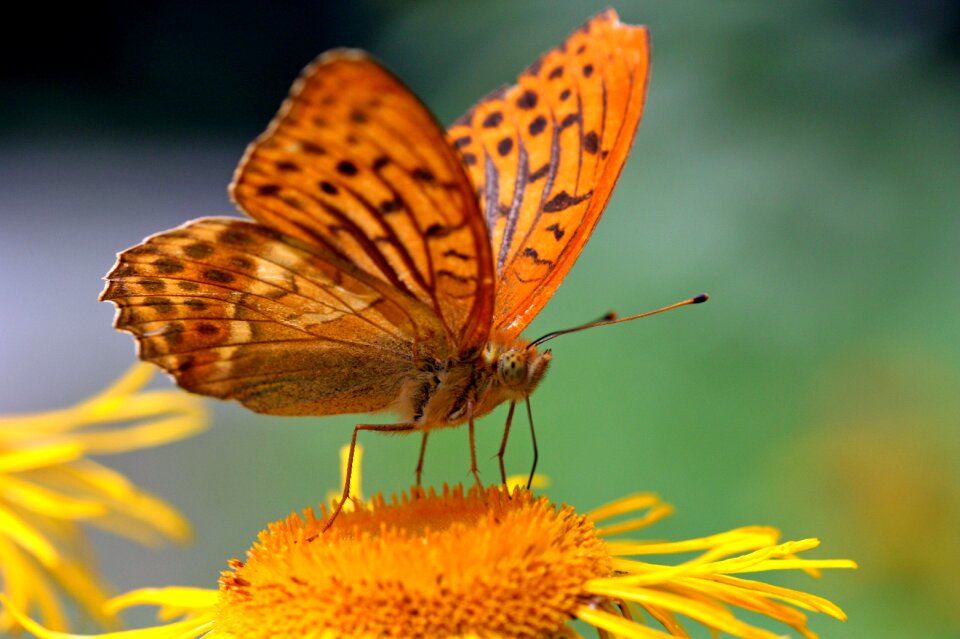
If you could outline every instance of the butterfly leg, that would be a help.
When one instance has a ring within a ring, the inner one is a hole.
[[[349,490],[353,466],[354,455],[359,431],[363,430],[390,433],[409,432],[415,429],[414,424],[358,424],[354,429],[351,440],[348,457],[342,496],[328,521],[321,530],[321,534],[327,531],[332,525],[342,510],[344,505],[349,498]]]
[[[532,484],[538,461],[538,449],[533,420],[531,406],[529,398],[525,398],[527,411],[533,450],[533,461],[526,488],[529,490]]]
[[[415,470],[416,480],[416,486],[421,486],[422,473],[426,448],[429,434],[428,430],[423,432],[418,462]]]
[[[473,404],[471,400],[467,405],[469,432],[469,439],[471,462],[471,466],[470,471],[474,476],[477,486],[481,488],[483,487],[479,474],[476,455],[475,434],[475,427],[473,413]]]
[[[509,434],[510,432],[516,401],[511,401],[510,403],[503,435],[500,447],[497,455],[499,463],[501,478],[502,482],[505,487],[507,486],[507,477],[505,472],[504,459],[505,451]]]

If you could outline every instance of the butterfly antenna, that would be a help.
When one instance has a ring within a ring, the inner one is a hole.
[[[614,324],[630,321],[650,316],[685,306],[695,304],[699,304],[706,301],[710,298],[705,292],[701,294],[677,303],[658,309],[640,314],[621,318],[617,318],[615,313],[611,312],[597,320],[575,327],[563,330],[551,332],[537,339],[530,344],[527,348],[533,348],[543,343],[561,335],[567,334],[599,326]]]

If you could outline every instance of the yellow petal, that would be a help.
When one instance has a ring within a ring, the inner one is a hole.
[[[586,587],[595,594],[619,598],[645,605],[656,606],[688,617],[713,628],[746,639],[779,639],[779,635],[750,625],[739,620],[726,610],[714,604],[656,590],[636,588],[596,588],[589,582]]]
[[[105,633],[93,635],[85,635],[53,631],[43,627],[12,606],[8,598],[0,593],[0,601],[14,616],[21,625],[39,639],[166,639],[198,637],[209,628],[212,622],[212,615],[201,618],[187,620],[150,628]]]
[[[715,535],[675,542],[621,542],[615,540],[608,542],[611,548],[615,548],[618,554],[671,554],[706,549],[728,544],[735,540],[747,538],[755,541],[756,547],[765,547],[776,543],[780,537],[780,531],[771,527],[752,526],[739,528]]]
[[[634,512],[641,509],[648,508],[661,504],[659,496],[653,493],[640,493],[629,496],[619,499],[597,508],[587,513],[588,517],[596,522],[623,514]]]
[[[4,535],[35,557],[44,565],[51,568],[57,564],[60,558],[58,552],[41,533],[14,513],[0,504],[0,531],[3,531]]]
[[[629,639],[671,639],[671,636],[660,631],[630,621],[620,616],[585,606],[581,606],[574,612],[577,618],[598,628],[613,633],[619,637],[625,637]]]
[[[640,517],[598,528],[597,533],[600,536],[608,536],[631,531],[647,527],[660,520],[670,515],[674,512],[674,508],[668,504],[662,504],[651,508],[647,513]]]
[[[23,480],[15,476],[0,474],[0,492],[4,500],[27,510],[43,516],[58,519],[87,519],[104,514],[107,510],[103,504],[94,500],[76,498]]]
[[[75,438],[84,445],[90,454],[115,454],[159,446],[183,439],[203,430],[206,424],[202,413],[174,416],[120,429],[112,429],[104,432],[76,433]]]
[[[145,588],[127,592],[108,601],[105,606],[108,611],[115,613],[130,607],[142,605],[150,605],[173,608],[183,611],[191,611],[203,609],[212,609],[216,604],[219,598],[219,591],[214,589],[207,589],[188,587],[164,587],[162,588]]]
[[[37,445],[26,447],[6,448],[0,456],[0,472],[5,474],[30,470],[70,462],[80,458],[85,454],[85,448],[80,442],[70,441],[68,442],[57,442],[45,445]]]

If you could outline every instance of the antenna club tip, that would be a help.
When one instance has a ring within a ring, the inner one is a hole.
[[[702,293],[692,298],[692,303],[697,304],[705,302],[709,299],[709,295],[706,293]]]

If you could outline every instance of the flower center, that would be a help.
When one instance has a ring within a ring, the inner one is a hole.
[[[462,635],[528,637],[548,637],[563,626],[583,596],[585,581],[612,575],[611,556],[586,517],[520,490],[509,496],[499,488],[464,493],[459,486],[439,494],[416,489],[389,503],[377,496],[369,506],[343,514],[328,532],[320,534],[324,520],[308,509],[303,516],[293,515],[263,531],[245,563],[235,560],[221,578],[218,629],[226,634],[248,638],[287,636],[330,636],[429,637]]]

